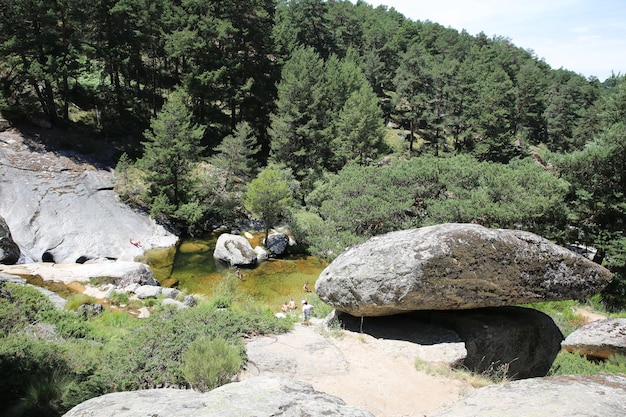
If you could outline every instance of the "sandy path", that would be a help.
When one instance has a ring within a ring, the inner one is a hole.
[[[608,317],[607,316],[597,313],[591,311],[586,308],[576,307],[572,308],[575,314],[583,317],[585,321],[585,324],[595,321],[600,320],[606,319]]]
[[[379,339],[366,335],[343,330],[339,337],[323,333],[318,325],[306,326],[297,323],[295,329],[287,334],[253,339],[248,344],[249,369],[242,375],[242,379],[270,373],[284,374],[294,379],[311,383],[316,389],[339,397],[349,405],[369,411],[378,417],[424,416],[456,400],[464,393],[472,389],[469,385],[460,381],[431,375],[415,370],[415,357],[431,356],[434,351],[428,352],[421,346],[406,341]]]

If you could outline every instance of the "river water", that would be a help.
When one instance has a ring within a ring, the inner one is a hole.
[[[253,268],[241,268],[241,279],[236,276],[235,269],[212,258],[217,236],[210,236],[205,238],[184,240],[175,251],[148,254],[148,263],[159,282],[165,286],[174,286],[189,293],[198,293],[210,298],[227,295],[238,303],[254,303],[268,306],[273,310],[278,310],[285,301],[292,299],[298,303],[306,294],[302,288],[308,280],[310,290],[313,290],[315,281],[327,264],[316,257],[304,255],[292,255],[279,259],[270,259]],[[255,236],[251,243],[253,247],[257,245],[261,237]]]

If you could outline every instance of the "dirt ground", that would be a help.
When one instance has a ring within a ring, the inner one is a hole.
[[[376,338],[366,334],[343,330],[328,333],[323,331],[318,322],[308,326],[297,324],[294,330],[284,335],[256,338],[247,343],[249,361],[248,370],[241,375],[241,379],[268,374],[284,374],[294,379],[311,383],[316,390],[337,396],[351,406],[366,410],[378,417],[419,417],[432,413],[453,402],[472,389],[470,385],[459,380],[429,375],[415,369],[416,357],[429,361],[436,361],[439,355],[444,361],[446,354],[440,355],[437,350],[448,351],[451,346],[421,346],[407,341]]]

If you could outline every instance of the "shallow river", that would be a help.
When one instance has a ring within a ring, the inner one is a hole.
[[[236,301],[240,303],[256,302],[269,305],[273,310],[278,310],[283,303],[292,297],[298,304],[305,294],[303,287],[308,280],[310,290],[314,288],[315,281],[327,264],[314,256],[294,255],[281,259],[271,259],[254,268],[241,268],[242,278],[238,279],[233,268],[213,258],[213,252],[217,236],[206,239],[190,239],[183,241],[174,254],[150,254],[148,262],[158,280],[165,286],[175,285],[180,289],[192,293],[205,294],[208,298],[228,294],[236,294]],[[258,237],[251,242],[253,247],[258,244]]]

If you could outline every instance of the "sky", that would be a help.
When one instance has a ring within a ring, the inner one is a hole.
[[[484,32],[488,37],[499,36],[510,39],[514,45],[533,52],[536,57],[543,60],[554,69],[563,68],[589,77],[593,76],[602,81],[614,74],[626,75],[626,1],[621,0],[439,0],[364,0],[374,6],[383,5],[395,9],[411,20],[431,21],[460,31],[464,29],[472,36]]]

